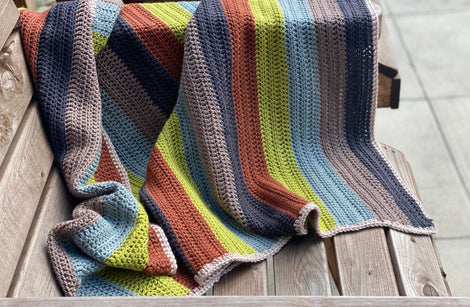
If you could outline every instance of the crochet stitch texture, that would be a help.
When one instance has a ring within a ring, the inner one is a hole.
[[[49,234],[48,247],[53,269],[65,296],[115,295],[201,295],[224,274],[240,263],[259,261],[278,251],[292,236],[305,234],[308,215],[320,237],[329,237],[342,232],[382,226],[417,234],[428,234],[435,231],[432,221],[425,215],[417,198],[403,184],[374,139],[373,128],[377,94],[377,50],[378,20],[369,0],[207,0],[188,2],[123,5],[119,0],[77,0],[58,4],[41,14],[23,10],[20,19],[22,41],[39,96],[41,108],[58,165],[72,194],[82,200],[73,213],[73,219],[57,225]]]

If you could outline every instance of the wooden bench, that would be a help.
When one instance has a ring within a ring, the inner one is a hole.
[[[470,301],[463,298],[401,298],[397,296],[436,296],[447,297],[451,295],[440,260],[431,237],[406,234],[388,229],[376,228],[338,235],[331,239],[323,240],[312,233],[293,240],[275,256],[256,264],[241,266],[222,278],[205,297],[187,298],[54,298],[61,295],[49,264],[46,252],[46,238],[49,231],[54,225],[71,217],[71,212],[75,202],[68,193],[53,161],[53,155],[43,129],[34,92],[23,54],[18,30],[14,29],[18,16],[15,5],[9,0],[0,0],[0,207],[0,241],[1,261],[0,298],[0,304],[65,304],[77,305],[103,303],[126,305],[141,303],[156,303],[171,306],[264,306],[312,305],[325,306],[338,305],[361,306],[410,304],[416,306],[469,305]],[[390,49],[387,30],[382,28],[379,54],[381,58],[379,106],[398,107],[399,76]],[[418,195],[415,182],[409,165],[402,153],[384,144],[384,150],[408,187]],[[245,296],[235,298],[219,296]]]

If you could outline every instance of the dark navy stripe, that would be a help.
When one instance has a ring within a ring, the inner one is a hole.
[[[72,64],[72,59],[75,30],[75,19],[78,1],[72,1],[70,2],[63,2],[53,6],[47,16],[39,38],[36,71],[40,106],[45,122],[48,126],[48,131],[57,162],[61,168],[64,159],[67,152],[67,147],[65,123],[65,116],[66,108]]]
[[[190,275],[196,275],[189,261],[185,256],[182,248],[180,245],[181,240],[177,237],[172,228],[159,206],[146,190],[146,186],[143,185],[139,192],[140,200],[143,206],[150,211],[149,217],[154,219],[149,221],[158,225],[162,228],[174,254],[177,261],[178,265],[183,264],[186,269],[192,274]]]
[[[432,221],[425,216],[414,199],[410,196],[398,181],[389,167],[372,143],[372,136],[370,127],[372,112],[372,96],[375,79],[372,68],[375,63],[373,56],[374,34],[372,30],[372,19],[364,0],[353,1],[345,0],[337,0],[345,19],[347,69],[346,80],[346,99],[345,103],[346,117],[345,127],[347,140],[351,149],[357,157],[378,180],[392,196],[397,204],[415,227],[428,227],[433,226]]]
[[[277,236],[294,234],[292,226],[295,222],[293,218],[261,202],[251,194],[244,180],[238,148],[238,139],[235,112],[232,93],[232,58],[229,29],[223,8],[220,1],[211,0],[201,2],[194,15],[196,22],[199,36],[200,44],[216,97],[221,110],[221,117],[223,122],[226,145],[234,174],[238,199],[249,228],[260,234]]]
[[[107,45],[120,59],[127,67],[149,95],[153,103],[168,117],[171,113],[176,102],[179,87],[178,80],[174,80],[140,40],[129,24],[120,15],[116,22],[112,33],[109,38]]]

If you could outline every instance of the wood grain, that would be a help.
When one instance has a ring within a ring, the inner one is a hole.
[[[381,228],[372,228],[350,233],[340,234],[333,238],[337,268],[338,269],[340,294],[348,296],[395,296],[399,294],[391,261],[384,230]]]
[[[402,306],[415,307],[470,306],[470,298],[451,298],[435,297],[431,298],[427,297],[410,298],[404,297],[330,297],[284,296],[275,297],[270,296],[262,297],[248,297],[228,296],[226,297],[119,297],[81,298],[44,298],[22,299],[0,299],[0,306],[102,306],[137,306],[141,305],[175,307],[218,307],[222,306],[227,307],[257,307],[261,306],[284,307],[288,306],[299,307],[329,307],[333,306],[340,307],[393,307]]]
[[[393,230],[389,230],[387,236],[398,285],[401,295],[412,296],[448,296],[450,294],[443,270],[435,250],[434,245],[430,236],[422,236],[406,234]],[[407,187],[419,198],[416,182],[413,176],[410,165],[402,153],[389,146],[383,146],[385,152],[393,166]]]
[[[252,264],[247,263],[239,266],[229,273],[223,276],[219,282],[214,285],[213,290],[213,295],[216,296],[242,295],[247,296],[264,296],[268,295],[267,270],[267,261],[263,261],[258,263]]]
[[[53,297],[62,295],[57,285],[51,268],[48,260],[46,242],[48,233],[54,226],[63,221],[70,219],[73,206],[73,202],[56,167],[53,167],[47,182],[37,210],[31,230],[10,288],[8,295],[10,297]]]
[[[386,107],[390,107],[390,97],[392,89],[392,80],[390,77],[386,76],[383,74],[379,73],[378,76],[379,87],[378,88],[378,98],[377,107],[381,108]]]
[[[448,296],[446,285],[444,281],[430,236],[424,236],[412,235],[390,230],[387,237],[389,242],[390,250],[396,273],[400,294],[406,296]]]
[[[391,43],[387,26],[385,23],[382,23],[382,27],[381,36],[378,43],[379,72],[391,78],[395,77],[398,73],[398,69],[397,64]]]
[[[0,298],[6,295],[30,227],[52,164],[53,156],[40,121],[37,105],[35,102],[27,111],[22,123],[0,170],[0,249],[1,253],[0,270],[2,277],[0,281]]]
[[[273,256],[274,269],[275,295],[300,295],[323,296],[331,296],[331,292],[328,267],[324,240],[313,234],[313,230],[309,230],[309,234],[302,237],[295,238],[290,242],[277,254]]]
[[[398,108],[399,104],[401,81],[397,65],[386,24],[383,22],[381,27],[382,31],[381,36],[378,42],[378,58],[379,66],[378,68],[379,72],[378,79],[378,107],[390,107],[394,109]]]
[[[0,165],[1,165],[21,121],[33,95],[33,89],[27,67],[23,52],[19,33],[16,29],[10,36],[3,47],[0,52]]]
[[[1,22],[0,33],[0,48],[3,47],[6,41],[10,35],[18,19],[19,15],[18,11],[15,4],[12,0],[0,0],[0,18]]]

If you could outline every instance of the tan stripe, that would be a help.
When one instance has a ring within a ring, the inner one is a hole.
[[[187,45],[185,49],[185,57],[182,75],[184,95],[190,116],[194,126],[196,135],[213,193],[218,203],[222,205],[224,209],[241,223],[246,226],[245,218],[239,204],[231,162],[229,158],[228,152],[225,146],[224,129],[218,103],[212,88],[213,86],[206,68],[202,52],[200,49],[198,35],[194,19],[191,19],[188,25],[187,34],[187,39],[191,37],[192,43]]]
[[[99,84],[112,101],[116,104],[138,131],[151,145],[155,144],[157,138],[166,120],[165,116],[158,107],[154,105],[150,97],[135,78],[132,73],[110,49],[105,47],[98,56],[96,62]]]
[[[73,210],[73,220],[67,221],[60,224],[53,228],[49,234],[47,242],[49,257],[58,282],[66,296],[76,296],[79,285],[79,281],[72,261],[62,246],[62,241],[72,236],[82,229],[89,226],[101,218],[101,204],[100,206],[101,197],[97,197],[82,203]]]
[[[323,153],[334,168],[356,194],[369,208],[379,220],[397,220],[405,224],[410,224],[409,220],[398,207],[392,197],[383,187],[380,183],[359,160],[350,149],[345,136],[345,112],[344,107],[346,90],[345,86],[346,70],[346,44],[344,36],[339,35],[345,32],[344,21],[341,10],[334,1],[322,0],[307,0],[314,21],[320,81],[320,142]]]
[[[70,75],[69,92],[67,97],[65,117],[65,132],[67,140],[67,148],[68,150],[63,162],[64,176],[71,192],[76,196],[87,196],[79,191],[79,184],[80,180],[91,167],[97,156],[100,150],[101,142],[101,102],[95,63],[92,35],[91,30],[92,21],[95,14],[96,4],[95,0],[88,1],[82,0],[78,5],[76,16],[76,24],[74,36],[75,39],[73,49],[71,74]]]

